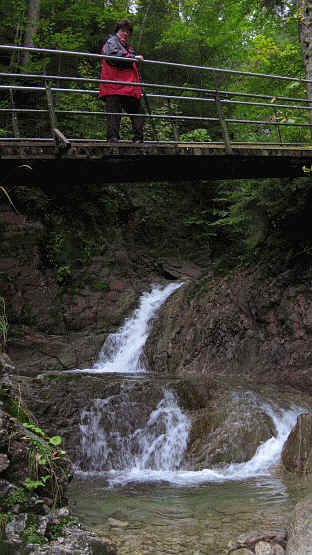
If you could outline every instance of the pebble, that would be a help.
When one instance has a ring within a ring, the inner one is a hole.
[[[128,527],[129,525],[129,523],[125,521],[121,521],[113,518],[109,518],[108,521],[107,521],[110,527],[123,528]]]

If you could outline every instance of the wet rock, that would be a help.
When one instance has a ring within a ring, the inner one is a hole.
[[[312,472],[312,414],[300,414],[297,419],[297,423],[295,427],[291,432],[284,446],[282,453],[282,462],[286,470],[293,472],[310,473]]]
[[[50,519],[49,518],[49,517],[44,516],[40,516],[38,525],[37,532],[40,536],[44,537],[46,533],[47,527]]]
[[[270,543],[262,541],[259,541],[255,546],[255,554],[258,555],[274,555],[274,548]]]
[[[56,516],[57,518],[61,518],[68,517],[70,513],[68,507],[62,507],[56,511]]]
[[[287,533],[286,529],[281,529],[279,530],[271,530],[255,531],[243,534],[234,540],[231,540],[228,545],[228,549],[227,553],[230,554],[236,553],[237,550],[245,548],[246,549],[254,550],[258,544],[258,549],[266,549],[270,548],[271,550],[276,547],[277,547],[276,555],[280,555],[278,549],[280,546],[283,550],[281,544],[285,543],[287,537]],[[275,551],[273,551],[268,553],[271,555],[275,555]]]
[[[113,528],[125,528],[130,525],[129,524],[129,523],[125,521],[121,521],[113,518],[109,518],[107,522],[108,522],[109,526]]]
[[[268,439],[275,434],[275,429],[271,419],[265,412],[256,396],[251,392],[237,391],[215,391],[215,397],[209,404],[207,409],[199,410],[192,414],[192,428],[189,441],[188,450],[189,458],[196,467],[201,467],[213,464],[219,464],[248,461],[254,455],[260,443]]]
[[[0,408],[0,450],[5,452],[7,448],[8,442],[8,436],[9,422],[7,414]]]
[[[294,510],[292,520],[289,529],[289,537],[286,549],[286,555],[312,555],[312,498],[309,497],[297,504]]]
[[[6,537],[9,542],[20,544],[21,542],[20,535],[24,530],[26,526],[28,518],[28,514],[18,514],[12,518],[10,522],[6,525],[5,530]]]
[[[15,369],[15,367],[13,363],[9,357],[6,353],[0,351],[0,372],[14,371]]]
[[[4,497],[17,490],[17,487],[12,484],[6,480],[0,480],[0,499]]]
[[[273,555],[283,555],[285,554],[285,550],[284,549],[281,545],[277,544],[273,544]]]
[[[312,309],[310,284],[296,284],[296,277],[291,271],[260,281],[255,270],[250,270],[243,272],[237,272],[231,279],[217,278],[207,275],[195,283],[186,284],[167,304],[166,311],[162,311],[145,346],[151,370],[158,372],[185,374],[204,374],[228,376],[244,376],[244,380],[261,383],[275,383],[292,385],[304,391],[312,391],[312,375],[310,371],[312,359],[310,335]]]
[[[0,473],[7,469],[10,463],[10,462],[7,455],[2,453],[0,453]]]
[[[90,555],[117,555],[118,552],[117,552],[116,548],[111,540],[107,539],[99,538],[90,538],[89,542],[90,550]]]
[[[163,276],[167,279],[188,279],[190,278],[197,279],[201,276],[202,272],[200,268],[194,264],[184,263],[179,260],[174,259],[170,259],[165,261],[159,262],[159,268]]]

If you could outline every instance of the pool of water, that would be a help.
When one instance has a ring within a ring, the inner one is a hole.
[[[163,482],[128,483],[124,486],[108,487],[106,477],[75,478],[70,489],[70,498],[73,511],[80,521],[104,535],[112,538],[119,545],[120,554],[140,554],[151,553],[155,555],[169,553],[186,553],[190,555],[221,554],[230,540],[245,532],[267,528],[279,529],[287,526],[290,514],[296,502],[308,494],[312,494],[312,480],[295,478],[281,473],[278,467],[274,467],[269,475],[238,481],[228,481],[221,483],[207,483],[196,486],[180,487]],[[111,519],[119,521],[115,524]]]

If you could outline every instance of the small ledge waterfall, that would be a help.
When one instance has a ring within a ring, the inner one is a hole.
[[[151,292],[146,292],[141,296],[139,306],[123,325],[117,332],[108,336],[101,350],[97,361],[91,369],[77,370],[78,371],[92,373],[137,373],[146,372],[141,360],[143,348],[148,336],[149,327],[152,320],[160,307],[171,294],[182,285],[181,281],[177,283],[171,283],[164,288],[158,285],[153,287]]]
[[[123,471],[128,469],[139,475],[153,470],[168,471],[174,471],[180,467],[186,447],[190,426],[189,420],[182,412],[178,406],[175,396],[171,391],[164,390],[163,398],[149,414],[144,415],[144,420],[141,426],[142,416],[140,412],[142,402],[133,402],[131,387],[124,387],[120,395],[112,396],[106,399],[95,399],[91,410],[84,410],[81,415],[81,444],[85,467],[87,467],[89,473],[118,470]]]
[[[174,393],[164,389],[163,398],[154,410],[148,410],[149,398],[142,407],[142,398],[138,403],[133,401],[131,385],[122,387],[120,394],[103,399],[94,400],[92,407],[81,414],[81,440],[82,462],[79,474],[92,475],[96,474],[106,476],[109,485],[123,485],[129,482],[164,481],[181,486],[192,486],[212,482],[221,482],[246,479],[254,477],[267,475],[272,466],[278,464],[283,446],[301,411],[297,407],[287,410],[281,410],[268,404],[263,404],[262,408],[271,417],[277,433],[259,446],[254,456],[247,462],[227,465],[221,469],[207,468],[196,472],[182,467],[191,425],[189,419],[179,407]]]

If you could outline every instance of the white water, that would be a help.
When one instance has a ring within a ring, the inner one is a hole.
[[[121,396],[112,396],[106,399],[96,399],[90,410],[84,410],[81,415],[81,442],[82,454],[87,464],[88,472],[99,473],[116,469],[122,472],[126,469],[143,474],[147,471],[154,469],[156,471],[174,471],[180,467],[186,447],[190,427],[190,423],[188,419],[179,408],[174,393],[165,390],[163,397],[155,409],[150,412],[140,428],[135,423],[142,419],[137,411],[141,409],[141,403],[131,402],[131,389],[122,392]],[[131,412],[137,412],[137,417],[132,418]]]
[[[222,468],[208,468],[198,471],[186,470],[182,465],[191,425],[189,420],[179,407],[174,393],[164,389],[163,396],[155,408],[151,408],[153,402],[147,398],[134,399],[135,391],[125,383],[121,385],[120,393],[104,399],[95,399],[90,409],[83,411],[81,415],[81,442],[82,460],[79,473],[103,475],[107,478],[109,485],[123,485],[129,482],[165,481],[175,485],[190,486],[213,482],[236,481],[269,474],[270,468],[279,462],[283,446],[301,410],[296,407],[286,410],[281,410],[271,404],[262,404],[263,411],[271,417],[277,434],[259,446],[253,458],[245,463],[227,465]],[[141,357],[148,334],[151,321],[159,308],[172,292],[183,284],[175,283],[162,288],[156,285],[149,293],[143,293],[138,307],[117,333],[109,335],[93,368],[80,371],[95,373],[134,373],[145,372]]]
[[[110,473],[109,480],[109,485],[123,485],[129,482],[160,481],[165,481],[178,486],[194,486],[209,482],[239,481],[254,477],[268,475],[270,468],[279,462],[283,446],[292,428],[295,426],[297,417],[301,411],[296,408],[289,410],[284,410],[279,413],[275,412],[268,404],[263,408],[271,417],[276,427],[277,433],[276,437],[273,436],[268,440],[259,446],[254,456],[250,460],[245,463],[239,463],[227,465],[222,469],[217,469],[209,468],[198,471],[162,469],[142,468],[129,468],[122,472],[117,471]]]
[[[141,357],[144,345],[147,339],[151,322],[157,311],[160,307],[171,294],[183,284],[181,283],[172,283],[164,287],[157,285],[153,287],[151,292],[146,292],[141,296],[139,306],[134,312],[132,316],[128,318],[120,329],[115,333],[108,336],[101,350],[97,361],[91,369],[77,370],[73,372],[102,373],[137,373],[146,372]]]
[[[147,417],[146,423],[136,429],[130,423],[125,426],[125,410],[132,411],[132,406],[127,395],[123,408],[114,405],[116,400],[114,396],[104,400],[96,400],[90,411],[84,411],[81,418],[82,452],[87,460],[87,475],[93,474],[102,475],[107,478],[109,485],[123,485],[130,482],[167,482],[179,486],[193,486],[211,482],[239,481],[254,477],[269,475],[271,467],[279,463],[283,446],[291,430],[295,426],[297,417],[302,411],[296,407],[286,410],[280,410],[269,404],[262,405],[263,410],[271,417],[277,434],[261,444],[252,459],[244,463],[231,464],[218,469],[208,468],[198,471],[183,469],[182,464],[191,425],[189,419],[179,408],[174,393],[164,390],[164,397]],[[101,423],[105,417],[110,419],[109,433],[105,433]]]

